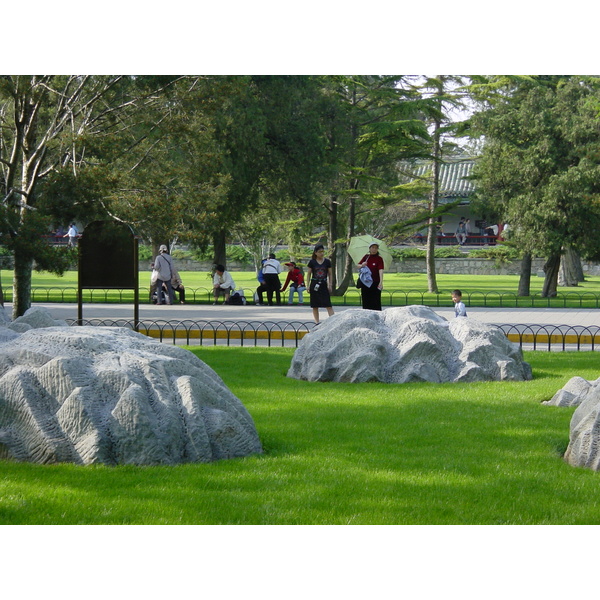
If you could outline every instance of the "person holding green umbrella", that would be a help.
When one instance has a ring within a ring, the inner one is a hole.
[[[384,259],[379,255],[379,244],[374,242],[369,247],[369,251],[363,257],[357,265],[361,270],[368,269],[371,281],[369,282],[367,277],[359,277],[359,281],[358,285],[361,290],[361,297],[363,309],[375,310],[382,311],[381,296],[383,285]]]

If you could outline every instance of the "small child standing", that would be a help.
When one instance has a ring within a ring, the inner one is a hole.
[[[455,317],[465,317],[467,316],[465,304],[462,301],[462,291],[457,289],[452,292],[452,299],[455,305]]]

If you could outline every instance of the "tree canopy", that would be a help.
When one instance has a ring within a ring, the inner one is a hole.
[[[553,77],[493,78],[477,84],[473,92],[486,99],[487,109],[475,114],[472,120],[472,135],[484,136],[485,142],[476,166],[478,207],[499,222],[509,222],[511,240],[527,252],[542,252],[549,259],[545,293],[555,294],[557,268],[550,267],[568,246],[587,258],[596,259],[600,257],[600,237],[590,234],[600,228],[600,123],[596,106],[600,93],[599,80],[592,77]]]
[[[124,221],[153,246],[178,240],[201,249],[212,247],[215,261],[225,263],[225,245],[235,234],[260,245],[262,223],[269,222],[264,232],[298,247],[300,242],[327,241],[334,265],[337,291],[342,294],[352,280],[351,262],[344,250],[349,238],[375,226],[392,233],[381,215],[398,213],[398,207],[413,196],[414,185],[400,182],[398,163],[422,158],[436,165],[445,158],[443,138],[451,129],[446,109],[465,95],[462,77],[419,78],[399,75],[357,76],[4,76],[0,78],[0,229],[3,244],[13,253],[15,262],[13,315],[18,316],[29,307],[32,266],[61,273],[74,257],[45,243],[41,234],[76,219],[82,225],[100,217]],[[600,227],[600,133],[598,80],[585,77],[494,77],[474,77],[467,92],[480,108],[465,128],[472,139],[484,139],[476,170],[479,208],[490,218],[510,223],[513,240],[526,251],[542,251],[551,259],[569,248],[592,260],[600,258],[600,238],[587,233]],[[428,216],[435,219],[435,176]]]

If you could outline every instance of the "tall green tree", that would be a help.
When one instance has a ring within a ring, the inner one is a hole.
[[[440,180],[440,168],[446,156],[454,152],[456,144],[449,139],[460,127],[460,123],[454,121],[451,115],[453,110],[464,108],[465,84],[465,76],[453,76],[439,75],[435,77],[425,77],[422,85],[418,88],[423,97],[429,100],[429,104],[425,108],[423,117],[430,127],[431,139],[430,149],[432,166],[431,171],[431,190],[429,196],[429,210],[426,263],[427,267],[428,289],[430,293],[438,293],[435,266],[435,246],[437,242],[437,220],[441,212],[439,208]]]
[[[546,275],[542,295],[555,296],[561,255],[568,246],[586,258],[595,259],[600,256],[600,238],[589,234],[600,228],[600,124],[594,104],[598,100],[600,89],[598,79],[585,77],[539,76],[527,78],[496,78],[478,81],[474,90],[485,98],[488,108],[472,117],[473,132],[486,137],[483,153],[476,166],[480,206],[510,225],[510,239],[527,253],[541,251],[547,258],[544,270]]]
[[[185,114],[205,123],[203,130],[211,134],[205,141],[206,148],[212,144],[210,153],[197,148],[196,157],[212,157],[214,164],[206,173],[218,173],[219,194],[215,194],[190,232],[194,232],[190,239],[195,245],[206,244],[209,235],[213,244],[215,262],[226,264],[225,245],[237,223],[248,222],[248,216],[267,202],[275,211],[283,202],[292,207],[310,208],[314,204],[316,184],[320,177],[325,140],[318,111],[320,90],[318,78],[306,76],[231,76],[202,78],[192,87],[185,100]],[[188,180],[198,170],[186,168]],[[207,177],[199,177],[196,184],[200,185]],[[193,128],[188,130],[188,135],[194,136]]]
[[[97,172],[88,189],[105,211],[115,218],[127,222],[155,247],[178,240],[202,249],[213,246],[215,262],[226,264],[225,245],[234,227],[259,207],[259,202],[309,208],[314,199],[314,182],[318,179],[325,140],[317,111],[319,86],[313,77],[183,76],[173,81],[160,77],[131,78],[135,88],[150,90],[163,86],[160,92],[142,102],[130,102],[130,111],[115,121],[110,136],[88,136],[86,140],[87,173]],[[48,190],[48,198],[55,198],[77,190],[68,172],[63,169]],[[106,184],[101,186],[100,171]],[[94,210],[91,202],[86,209]]]
[[[76,171],[81,158],[79,141],[90,128],[97,127],[107,109],[103,102],[113,88],[119,85],[122,77],[64,76],[2,76],[0,80],[0,150],[2,209],[2,230],[4,243],[14,254],[13,316],[20,316],[30,307],[31,274],[34,263],[58,273],[66,267],[71,257],[57,252],[43,243],[41,235],[47,232],[49,222],[38,205],[38,190],[40,182],[52,171],[67,165]]]
[[[222,149],[216,139],[212,105],[220,90],[210,78],[198,77],[181,77],[171,85],[148,106],[132,114],[116,136],[112,136],[105,145],[94,148],[117,178],[117,183],[105,198],[107,210],[116,218],[130,223],[137,233],[153,245],[155,252],[160,244],[170,245],[177,240],[202,248],[212,243],[211,229],[218,226],[218,209],[229,190],[230,177],[225,169]]]
[[[361,232],[361,216],[401,201],[408,195],[398,183],[397,165],[402,159],[429,156],[427,126],[421,117],[422,111],[427,104],[406,82],[405,76],[357,76],[353,77],[332,77],[326,82],[329,104],[324,114],[328,138],[327,158],[330,169],[330,183],[325,189],[326,205],[329,217],[328,238],[333,265],[335,294],[344,294],[352,280],[352,261],[344,250],[350,238]]]

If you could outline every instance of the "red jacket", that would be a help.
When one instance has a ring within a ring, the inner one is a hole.
[[[289,271],[285,282],[280,291],[285,291],[287,287],[290,283],[296,287],[300,287],[305,286],[304,279],[302,273],[298,267],[294,267],[293,269]]]
[[[380,279],[379,270],[384,270],[384,262],[382,257],[378,255],[380,254],[375,255],[367,254],[361,259],[360,263],[366,263],[371,272],[373,280],[373,284],[376,286],[380,283]]]

